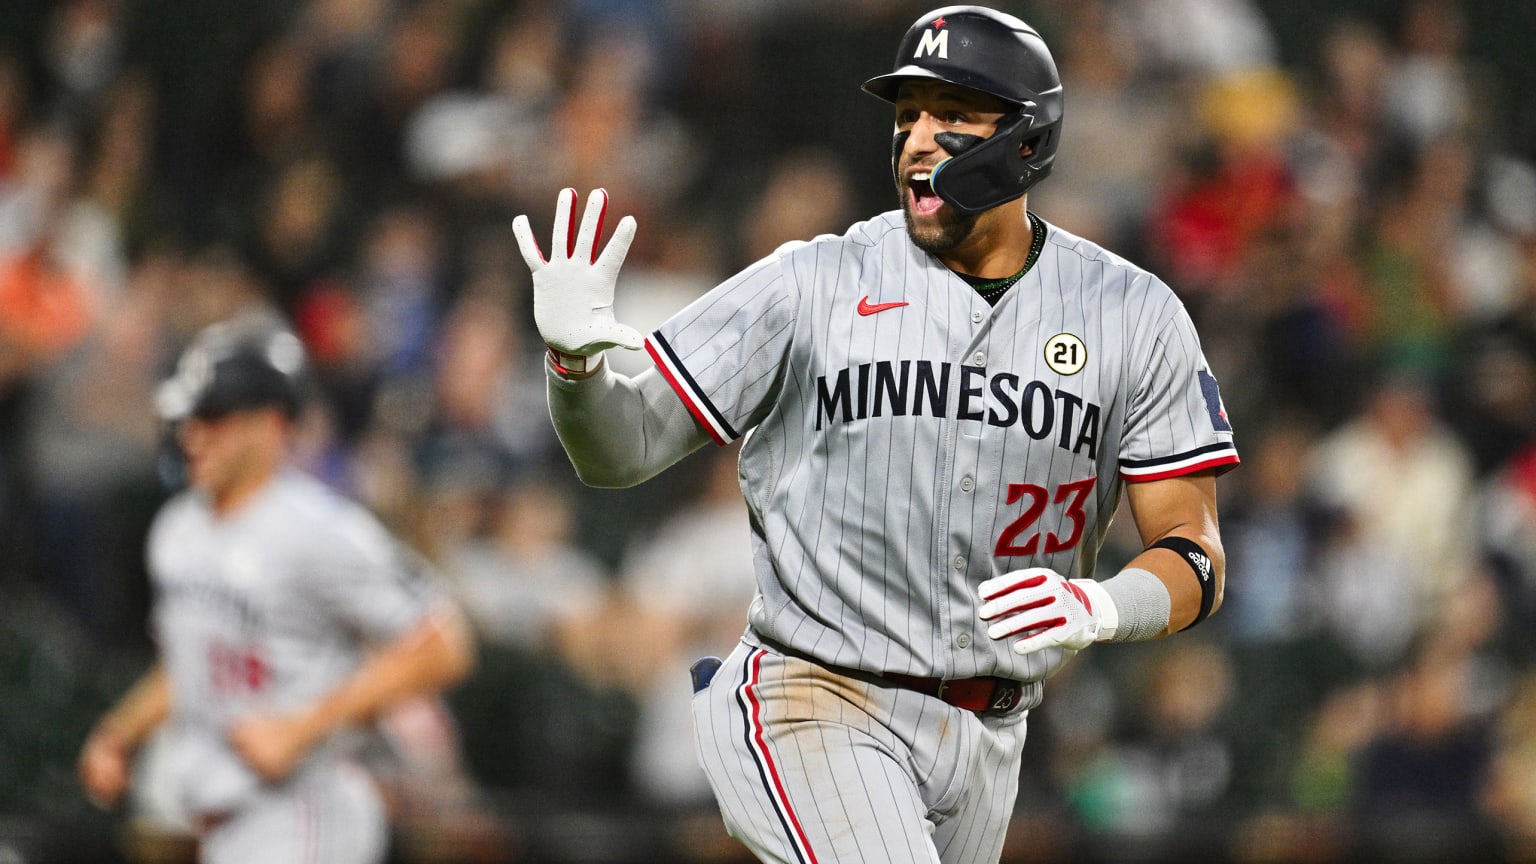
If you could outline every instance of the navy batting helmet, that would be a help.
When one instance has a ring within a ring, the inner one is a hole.
[[[161,384],[156,394],[156,407],[162,419],[173,423],[189,417],[216,417],[243,410],[272,406],[282,409],[289,417],[297,417],[303,405],[306,388],[306,358],[301,342],[293,333],[264,320],[222,322],[203,330],[181,356],[174,375]]]
[[[978,6],[948,6],[925,14],[910,27],[898,46],[894,71],[866,80],[863,90],[893,103],[902,82],[915,79],[945,82],[992,95],[1017,107],[999,121],[994,136],[977,142],[958,136],[940,142],[952,156],[935,169],[931,181],[935,193],[962,212],[976,213],[1019,198],[1050,172],[1058,147],[1063,111],[1062,87],[1054,60],[1038,31],[1014,16]]]

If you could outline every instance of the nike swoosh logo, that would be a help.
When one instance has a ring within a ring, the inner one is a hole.
[[[861,298],[857,306],[857,311],[862,316],[868,316],[883,311],[904,306],[909,305],[907,301],[901,301],[873,304],[869,302],[869,298],[866,296]]]

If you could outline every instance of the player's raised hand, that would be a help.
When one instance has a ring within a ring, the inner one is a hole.
[[[989,622],[988,635],[997,640],[1020,637],[1012,646],[1016,654],[1026,654],[1046,648],[1057,646],[1078,651],[1110,633],[1104,631],[1107,623],[1113,629],[1114,605],[1103,588],[1091,579],[1069,580],[1049,568],[1031,568],[1005,574],[982,583],[978,588],[982,602],[978,615],[984,621]]]
[[[575,218],[576,190],[565,188],[558,195],[550,253],[546,259],[532,233],[527,215],[519,215],[513,222],[514,235],[533,276],[535,323],[545,343],[558,352],[588,357],[615,346],[638,350],[644,337],[633,328],[616,321],[613,310],[613,296],[618,273],[635,234],[637,224],[632,216],[626,216],[617,224],[613,236],[600,255],[596,249],[608,203],[607,190],[597,189],[590,196],[578,231]]]

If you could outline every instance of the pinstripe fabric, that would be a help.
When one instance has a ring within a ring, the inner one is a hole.
[[[257,797],[233,817],[202,837],[199,846],[199,862],[206,864],[382,864],[388,851],[388,828],[382,802],[369,776],[361,769],[349,763],[306,774],[282,785],[264,787]]]
[[[994,675],[1035,683],[1028,704],[1037,703],[1043,681],[1070,656],[1057,648],[1022,657],[987,637],[977,618],[977,584],[1011,570],[1043,565],[1071,577],[1092,577],[1099,549],[1127,482],[1234,465],[1238,456],[1193,326],[1175,294],[1155,276],[1053,225],[1036,265],[992,308],[958,277],[910,243],[899,211],[852,226],[846,234],[787,245],[689,305],[650,336],[647,347],[682,400],[718,442],[745,435],[739,462],[753,529],[759,592],[749,615],[754,631],[835,666],[948,678]],[[1053,338],[1065,334],[1084,355],[1079,369],[1047,356]]]
[[[229,744],[226,730],[233,721],[252,715],[291,711],[322,697],[344,682],[366,658],[369,644],[395,638],[423,620],[438,592],[373,515],[302,472],[287,468],[232,519],[217,519],[203,496],[190,491],[177,495],[157,514],[146,548],[156,597],[152,619],[158,648],[172,687],[175,710],[166,729],[166,750],[173,754],[168,782],[193,814],[235,811],[263,784]],[[305,756],[307,766],[336,761],[359,746],[358,732],[348,729],[333,735]]]
[[[1025,713],[984,718],[917,693],[842,677],[813,664],[744,643],[729,656],[709,687],[694,696],[693,705],[700,761],[713,787],[728,830],[763,861],[796,864],[843,862],[978,864],[999,860],[1016,793],[1020,757],[1025,735]]]
[[[321,840],[318,809],[320,804],[312,790],[306,789],[296,796],[293,803],[297,811],[298,831],[287,839],[295,846],[294,861],[303,864],[315,864],[319,860]]]

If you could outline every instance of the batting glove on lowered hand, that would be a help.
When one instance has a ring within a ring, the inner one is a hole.
[[[1079,650],[1097,641],[1110,638],[1119,624],[1114,602],[1098,583],[1090,579],[1068,580],[1049,568],[1031,568],[1005,574],[983,582],[978,589],[983,604],[979,610],[979,617],[990,624],[987,631],[990,637],[998,640],[1021,636],[1012,646],[1015,653],[1023,655],[1051,647]]]
[[[558,194],[550,257],[546,260],[533,236],[527,215],[520,215],[513,221],[513,232],[533,277],[535,326],[548,346],[560,354],[586,358],[615,345],[633,350],[641,348],[643,337],[637,330],[614,320],[613,299],[617,276],[637,229],[633,216],[624,216],[600,256],[596,249],[608,203],[607,190],[599,189],[590,194],[579,231],[575,222],[576,190],[567,187]]]

